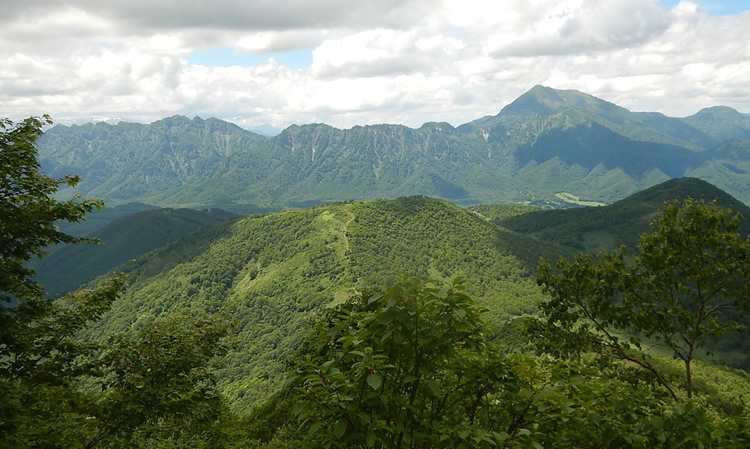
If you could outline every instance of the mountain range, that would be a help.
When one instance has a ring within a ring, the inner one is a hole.
[[[417,129],[389,124],[358,126],[343,130],[324,124],[292,125],[274,137],[261,136],[222,120],[174,116],[146,125],[122,122],[115,125],[104,123],[53,127],[37,142],[44,170],[53,175],[80,174],[83,181],[66,195],[77,193],[100,198],[113,205],[137,201],[164,207],[218,207],[242,214],[340,201],[422,195],[447,199],[459,205],[511,202],[568,207],[581,202],[607,204],[670,179],[688,176],[706,180],[744,202],[750,204],[750,115],[722,106],[706,108],[689,117],[675,118],[652,112],[634,112],[584,93],[536,86],[501,109],[499,113],[455,127],[447,123],[429,122]]]

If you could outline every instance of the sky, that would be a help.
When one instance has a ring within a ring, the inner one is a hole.
[[[69,124],[103,120],[148,123],[173,115],[216,117],[252,129],[322,122],[340,128],[379,123],[395,123],[415,127],[432,120],[457,125],[494,114],[538,83],[555,89],[577,89],[635,111],[654,111],[677,117],[690,116],[706,106],[725,105],[750,114],[750,0],[131,0],[0,0],[3,22],[0,33],[0,116],[16,120],[33,115],[50,114],[57,123]]]

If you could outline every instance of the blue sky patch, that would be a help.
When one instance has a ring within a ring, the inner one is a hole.
[[[217,66],[223,67],[236,66],[248,67],[265,64],[271,57],[279,64],[294,69],[309,67],[312,62],[312,52],[307,50],[301,50],[267,53],[240,52],[228,47],[220,47],[212,49],[195,51],[188,55],[187,59],[189,64],[194,65]]]
[[[697,0],[696,2],[699,6],[699,10],[703,11],[713,16],[728,15],[750,10],[750,0]],[[670,7],[680,2],[677,0],[659,0],[660,4],[666,7]]]

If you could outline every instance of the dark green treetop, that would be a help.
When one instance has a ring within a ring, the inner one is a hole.
[[[40,170],[35,142],[41,136],[43,126],[52,124],[51,118],[46,115],[42,117],[32,117],[15,124],[7,119],[0,120],[0,300],[7,302],[13,298],[28,297],[39,297],[42,293],[41,288],[32,278],[34,271],[24,266],[24,262],[45,254],[45,248],[56,243],[76,243],[84,240],[61,232],[56,225],[57,221],[77,222],[83,219],[86,213],[103,206],[102,201],[79,198],[68,201],[58,201],[54,197],[60,185],[75,186],[80,179],[75,175],[56,178],[43,174]]]
[[[639,253],[630,255],[625,247],[601,254],[595,263],[590,256],[580,254],[571,262],[562,259],[556,264],[560,272],[555,273],[545,259],[540,263],[538,282],[552,298],[541,305],[547,321],[531,323],[530,330],[539,337],[544,349],[557,353],[594,351],[602,355],[633,362],[652,372],[674,396],[674,388],[642,353],[632,351],[641,347],[641,339],[634,337],[623,337],[623,332],[629,331],[658,341],[684,363],[686,394],[691,398],[693,390],[691,366],[697,350],[707,337],[742,329],[741,317],[750,307],[750,242],[736,233],[739,217],[711,202],[688,199],[681,201],[668,202],[660,217],[652,224],[653,232],[640,236]]]

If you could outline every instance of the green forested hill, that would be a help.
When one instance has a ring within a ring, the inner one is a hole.
[[[370,125],[341,130],[324,124],[293,125],[271,139],[215,119],[172,117],[147,125],[102,123],[49,129],[38,144],[44,168],[53,175],[79,173],[84,181],[76,190],[114,204],[136,200],[161,206],[218,207],[245,213],[288,207],[301,207],[333,201],[386,198],[419,194],[444,198],[460,204],[519,202],[566,205],[556,194],[567,193],[589,201],[610,203],[674,177],[691,176],[706,180],[745,202],[750,202],[750,121],[747,116],[729,108],[708,108],[688,118],[673,118],[655,113],[637,113],[583,93],[536,86],[496,114],[457,127],[433,121],[415,129],[397,125]]]
[[[658,214],[666,201],[688,197],[710,201],[716,199],[718,205],[731,209],[746,218],[750,218],[750,208],[722,190],[704,181],[694,178],[679,178],[665,182],[607,206],[559,210],[540,210],[525,214],[493,217],[492,221],[496,224],[550,243],[555,243],[586,251],[595,251],[602,248],[610,249],[625,243],[631,250],[635,248],[640,234],[649,231],[649,224]],[[740,231],[750,235],[750,221],[744,220]]]
[[[719,141],[731,139],[750,139],[750,115],[740,113],[732,108],[720,106],[705,108],[692,116],[685,118],[684,121],[714,138]]]
[[[94,330],[99,335],[146,324],[158,316],[191,310],[228,313],[236,320],[236,349],[227,356],[220,373],[221,385],[235,409],[246,409],[279,387],[285,360],[293,353],[317,310],[339,303],[374,285],[381,286],[398,274],[406,273],[422,277],[449,278],[461,276],[466,279],[468,292],[483,306],[488,308],[493,322],[500,323],[504,317],[532,311],[541,296],[533,280],[534,267],[540,254],[555,258],[567,250],[544,244],[495,226],[476,214],[445,201],[422,196],[396,199],[333,204],[305,209],[293,209],[210,226],[180,241],[138,258],[121,267],[131,274],[133,286]]]
[[[51,253],[34,264],[37,274],[37,279],[51,296],[72,291],[93,279],[104,274],[126,261],[163,246],[205,225],[230,219],[234,215],[221,210],[158,209],[137,212],[126,215],[85,234],[85,236],[100,240],[101,244],[81,244],[55,247],[51,249]],[[113,211],[110,215],[131,212],[140,208],[134,205],[123,210]]]
[[[139,212],[150,210],[159,209],[155,206],[137,202],[135,203],[128,203],[113,207],[106,206],[101,209],[93,211],[86,216],[85,220],[73,223],[62,222],[57,224],[61,231],[72,235],[81,236],[85,236],[93,233],[110,223],[117,220]]]

